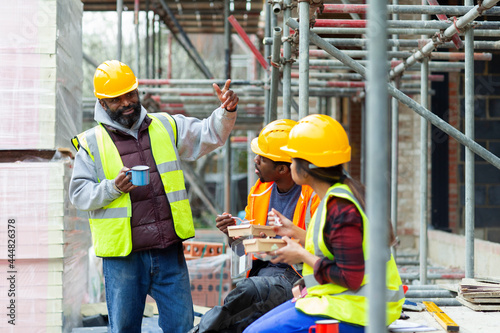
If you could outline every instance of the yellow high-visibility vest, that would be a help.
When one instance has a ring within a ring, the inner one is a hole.
[[[175,232],[182,239],[193,237],[195,233],[191,210],[187,195],[183,174],[177,149],[175,148],[177,136],[175,120],[167,113],[154,115],[147,114],[153,120],[148,128],[151,145],[152,153],[171,208]],[[129,193],[123,193],[121,196],[105,207],[89,212],[89,221],[96,255],[102,257],[117,257],[126,256],[132,252],[132,237],[131,224],[132,206]],[[82,148],[86,150],[95,163],[99,183],[103,179],[115,179],[123,166],[123,162],[114,143],[101,123],[93,128],[82,133],[73,138],[72,142],[76,149]]]
[[[333,283],[319,284],[314,277],[314,271],[312,267],[304,263],[303,274],[307,289],[307,296],[297,301],[296,308],[309,315],[332,317],[341,321],[364,326],[368,325],[368,308],[367,287],[368,277],[366,273],[367,263],[369,259],[367,241],[368,243],[368,219],[347,185],[337,184],[330,187],[315,213],[308,228],[305,243],[305,250],[321,258],[326,257],[333,261],[334,256],[328,249],[324,241],[323,232],[326,223],[328,199],[333,196],[346,199],[355,204],[362,217],[363,223],[363,240],[362,245],[365,262],[365,274],[360,288],[356,291],[352,291],[342,286]],[[401,312],[404,301],[404,294],[400,277],[393,257],[390,251],[387,255],[386,271],[387,269],[386,282],[387,288],[386,292],[387,298],[387,326],[400,317]]]

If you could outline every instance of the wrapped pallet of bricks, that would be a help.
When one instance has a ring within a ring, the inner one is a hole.
[[[187,261],[191,286],[191,293],[194,305],[212,307],[218,305],[222,305],[225,298],[232,288],[232,283],[230,271],[230,258],[228,254],[220,254],[220,255],[197,258]]]
[[[0,1],[0,10],[2,17],[0,28],[2,35],[0,39],[0,99],[2,103],[0,110],[0,150],[53,150],[58,147],[69,147],[69,140],[81,130],[82,84],[83,80],[82,65],[82,22],[83,6],[80,0],[25,0],[21,1]]]
[[[3,276],[0,280],[0,303],[7,311],[7,315],[0,323],[0,332],[71,332],[72,328],[81,325],[80,307],[87,296],[88,247],[92,244],[87,219],[78,217],[68,200],[67,191],[72,162],[67,160],[54,161],[2,163],[0,169],[0,220],[2,224],[0,231],[0,265]]]

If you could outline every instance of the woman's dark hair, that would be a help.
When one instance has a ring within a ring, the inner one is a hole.
[[[294,158],[297,166],[297,172],[302,171],[317,179],[327,182],[332,186],[337,183],[341,183],[348,186],[363,210],[365,210],[365,186],[360,182],[352,178],[345,173],[342,165],[321,168],[317,167],[310,168],[310,163],[304,159]],[[395,237],[391,223],[389,219],[389,244],[393,244]]]
[[[326,182],[332,185],[337,183],[341,183],[347,185],[351,190],[354,196],[357,200],[363,209],[365,209],[365,189],[364,185],[348,176],[345,173],[342,165],[336,165],[338,166],[319,168],[320,167],[309,168],[310,163],[303,159],[295,158],[298,167],[298,171],[303,171],[307,173],[313,177]]]

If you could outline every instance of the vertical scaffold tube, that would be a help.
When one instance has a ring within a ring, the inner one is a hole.
[[[310,5],[308,1],[300,1],[299,4],[299,120],[309,114],[309,26],[310,22],[309,13]]]
[[[291,101],[292,97],[291,92],[291,76],[292,68],[290,60],[291,60],[291,43],[287,39],[290,35],[290,30],[286,24],[286,23],[291,16],[291,10],[292,0],[284,0],[283,19],[283,38],[284,36],[283,51],[284,60],[283,69],[283,119],[291,119]]]
[[[465,226],[466,249],[465,278],[474,278],[474,236],[475,220],[474,216],[475,206],[475,184],[474,175],[475,171],[474,160],[474,154],[470,149],[466,147],[465,154]],[[465,134],[470,140],[474,140],[475,135],[474,130],[474,68],[473,49],[474,29],[468,29],[465,34],[465,125]],[[465,5],[473,5],[473,0],[465,0]]]
[[[420,156],[420,233],[419,246],[420,254],[419,258],[420,262],[420,284],[427,284],[427,248],[428,208],[427,199],[428,195],[428,124],[426,119],[421,117],[420,120],[420,141],[421,145]],[[428,109],[428,88],[429,62],[428,58],[422,59],[421,68],[421,99],[420,103],[424,108]],[[429,16],[423,13],[422,17],[422,21],[427,21]],[[428,0],[422,0],[422,5],[426,5]],[[422,40],[427,36],[421,36]]]
[[[428,174],[428,126],[427,119],[421,117],[420,122],[421,147],[420,158],[420,233],[419,246],[420,254],[419,258],[420,262],[420,284],[427,284],[427,219],[428,215],[427,212]],[[428,108],[428,74],[429,68],[427,58],[422,61],[421,68],[421,99],[420,103],[424,108]]]
[[[116,1],[117,21],[117,60],[121,61],[122,49],[122,18],[123,4],[123,0],[118,0]]]
[[[370,259],[366,262],[368,274],[370,281],[368,285],[368,333],[378,333],[387,331],[386,324],[386,263],[389,259],[390,253],[387,242],[389,211],[389,183],[386,176],[389,171],[388,131],[389,123],[388,93],[386,88],[388,84],[387,77],[388,67],[380,64],[387,64],[387,25],[386,21],[387,11],[387,0],[375,0],[370,3],[368,11],[368,54],[367,81],[368,86],[366,103],[367,155],[367,182],[366,191],[367,215],[370,219],[369,228],[369,247]]]
[[[282,29],[279,27],[274,27],[273,32],[274,30],[273,40],[272,59],[271,76],[270,109],[270,115],[269,122],[273,121],[277,119],[277,113],[278,89],[280,77],[279,66],[280,59],[281,39]]]

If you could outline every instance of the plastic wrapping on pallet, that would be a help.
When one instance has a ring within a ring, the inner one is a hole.
[[[217,305],[221,305],[223,301],[231,289],[232,283],[230,276],[230,258],[228,254],[222,254],[216,256],[206,257],[190,260],[187,263],[189,272],[191,287],[191,293],[193,298],[193,302],[195,305],[211,307]]]
[[[87,219],[78,217],[74,208],[69,202],[67,190],[73,164],[65,159],[60,161],[0,163],[0,219],[6,227],[0,228],[0,245],[5,251],[0,252],[0,267],[11,279],[0,279],[0,290],[12,290],[12,293],[3,293],[0,297],[0,304],[15,304],[15,327],[6,320],[0,322],[0,332],[69,332],[81,323],[80,307],[87,297],[88,248],[92,244]]]
[[[0,21],[2,35],[0,42],[0,98],[4,104],[0,111],[0,150],[43,149],[52,150],[59,147],[69,147],[69,141],[81,128],[81,85],[83,81],[81,36],[83,7],[80,0],[25,0],[21,1],[1,1],[0,8],[4,18]]]

